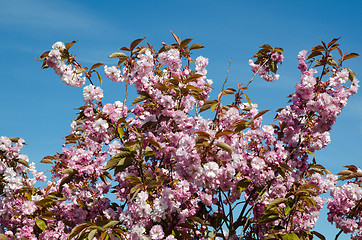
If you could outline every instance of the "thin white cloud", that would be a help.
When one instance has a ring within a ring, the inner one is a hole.
[[[95,14],[89,10],[86,5],[82,5],[73,1],[72,2],[60,1],[52,1],[34,0],[30,1],[26,0],[14,0],[10,1],[1,1],[0,20],[0,26],[10,28],[19,28],[23,31],[27,29],[33,30],[31,29],[44,30],[44,35],[49,28],[53,28],[56,31],[67,31],[71,32],[76,31],[81,31],[85,33],[90,30],[95,29],[99,29],[108,31],[116,29],[108,22],[93,16]]]

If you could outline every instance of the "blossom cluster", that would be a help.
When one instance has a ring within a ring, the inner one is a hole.
[[[275,52],[272,51],[267,54],[268,59],[263,59],[263,64],[257,63],[250,59],[249,64],[252,69],[252,71],[256,74],[258,73],[261,78],[268,82],[272,82],[279,79],[279,74],[275,74],[276,70],[273,71],[271,65],[273,65],[273,68],[277,68],[277,64],[281,64],[283,62],[284,58],[283,54],[281,52],[273,51]]]
[[[337,228],[341,229],[345,233],[352,233],[352,239],[362,239],[362,218],[361,214],[362,204],[362,188],[361,184],[357,182],[356,183],[349,181],[351,182],[346,183],[341,186],[336,186],[331,189],[331,197],[334,199],[328,199],[327,206],[329,211],[328,216],[328,222],[335,223]],[[357,169],[359,173],[362,173],[361,169]]]
[[[327,146],[330,142],[330,136],[329,132],[337,117],[341,112],[350,97],[357,92],[358,86],[358,80],[354,78],[348,87],[347,83],[349,76],[348,70],[345,68],[339,71],[333,70],[331,75],[324,83],[320,77],[316,77],[317,70],[313,68],[306,70],[305,67],[306,53],[308,52],[304,50],[300,52],[298,57],[301,74],[300,84],[296,84],[296,92],[291,96],[292,104],[279,112],[277,116],[278,120],[284,122],[285,126],[282,130],[284,134],[283,141],[287,144],[290,151],[295,148],[298,148],[294,155],[304,152],[298,161],[294,163],[303,168],[307,168],[307,151],[312,152],[319,150]]]
[[[62,55],[65,49],[65,44],[61,42],[57,42],[52,46],[52,50],[48,53],[48,55],[46,58],[46,62],[48,66],[52,68],[55,72],[55,73],[59,75],[62,81],[66,83],[68,86],[79,87],[80,87],[85,84],[86,80],[86,78],[81,76],[84,74],[81,72],[77,73],[77,68],[73,68],[72,64],[66,64],[62,58]]]
[[[36,239],[36,237],[33,233],[34,220],[28,217],[38,210],[38,208],[35,202],[41,200],[43,192],[34,188],[34,184],[38,181],[45,181],[46,178],[43,172],[38,172],[35,168],[35,163],[29,163],[28,157],[20,152],[25,143],[24,139],[20,138],[10,138],[3,136],[0,139],[0,225],[3,231],[7,236],[19,239]],[[26,189],[33,193],[27,197],[20,192]],[[33,178],[29,178],[31,173]],[[15,231],[11,231],[11,229],[15,229]]]
[[[10,239],[94,239],[186,239],[233,238],[248,239],[281,238],[292,232],[304,237],[310,235],[325,201],[320,195],[332,190],[332,197],[336,200],[328,200],[329,220],[347,232],[356,232],[361,221],[350,216],[362,197],[361,188],[353,183],[336,188],[337,177],[318,165],[310,163],[309,155],[330,143],[329,131],[348,100],[357,90],[359,82],[355,79],[348,85],[349,71],[341,68],[331,69],[331,76],[325,81],[316,76],[317,71],[306,67],[307,52],[303,51],[298,55],[299,67],[302,75],[291,100],[291,104],[277,113],[278,125],[263,125],[263,114],[267,111],[259,111],[258,106],[249,99],[242,100],[244,88],[222,90],[222,94],[234,94],[236,101],[227,105],[222,105],[220,94],[218,100],[209,100],[212,81],[206,77],[209,59],[199,55],[192,66],[190,49],[201,48],[198,44],[187,47],[190,38],[182,42],[175,36],[177,43],[157,52],[150,47],[136,47],[142,39],[134,41],[129,48],[121,48],[132,52],[131,56],[121,60],[118,66],[104,66],[104,72],[107,78],[114,82],[134,86],[139,96],[128,106],[126,100],[103,104],[104,90],[91,84],[83,88],[84,106],[79,107],[78,118],[71,123],[71,132],[66,138],[60,154],[45,157],[42,162],[52,164],[52,178],[43,189],[33,188],[35,181],[45,181],[44,176],[19,152],[25,141],[0,137],[0,217],[0,231]],[[70,67],[62,59],[65,44],[58,42],[48,54],[46,60],[67,85],[80,86],[86,81],[72,69],[72,79],[61,68]],[[254,73],[259,73],[262,78],[268,81],[277,80],[276,65],[284,60],[279,47],[277,52],[270,51],[265,62],[260,65],[250,61]],[[213,118],[204,118],[200,113],[212,109]],[[239,205],[243,206],[239,213],[233,212]],[[30,172],[34,175],[34,179],[26,177]]]

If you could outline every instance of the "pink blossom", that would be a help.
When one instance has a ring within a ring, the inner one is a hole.
[[[180,53],[177,49],[172,49],[166,52],[162,52],[159,56],[159,59],[161,63],[169,66],[171,70],[177,70],[181,68],[181,64]]]
[[[37,209],[37,208],[36,204],[32,201],[25,201],[23,204],[22,209],[24,214],[29,215],[33,214]]]
[[[271,60],[273,61],[277,61],[279,58],[279,54],[276,52],[275,52],[271,54]]]
[[[155,240],[159,240],[163,238],[164,237],[164,233],[161,225],[155,225],[151,228],[150,233],[150,235],[151,239]]]
[[[124,82],[125,80],[126,79],[121,76],[121,70],[117,69],[118,68],[114,66],[108,67],[106,64],[104,67],[104,71],[107,77],[108,78],[115,82]]]
[[[204,56],[200,56],[196,58],[196,62],[195,63],[196,67],[195,69],[197,72],[198,73],[202,75],[206,75],[207,73],[206,66],[208,65],[209,61],[209,59],[207,58],[202,57]]]

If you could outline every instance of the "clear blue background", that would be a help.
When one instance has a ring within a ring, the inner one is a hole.
[[[252,76],[247,60],[257,51],[257,47],[265,43],[285,49],[285,61],[279,71],[280,79],[273,83],[267,83],[259,79],[254,82],[248,94],[252,101],[259,104],[260,110],[267,109],[275,110],[286,105],[288,95],[294,91],[294,86],[299,80],[296,56],[300,50],[309,49],[323,40],[327,42],[336,37],[341,37],[342,51],[362,53],[362,1],[349,1],[322,0],[314,1],[174,1],[82,1],[0,0],[0,46],[1,58],[0,63],[1,93],[0,136],[18,136],[24,138],[28,145],[22,150],[41,169],[47,169],[47,165],[39,163],[42,157],[60,152],[64,137],[69,133],[71,120],[76,117],[75,108],[83,104],[82,89],[67,87],[51,69],[40,70],[41,62],[35,61],[43,52],[49,50],[56,41],[70,42],[74,40],[79,41],[71,50],[82,64],[89,67],[96,62],[103,62],[112,65],[116,61],[106,58],[110,53],[118,51],[120,47],[129,45],[134,39],[147,36],[146,40],[158,50],[161,46],[161,42],[174,43],[170,30],[176,33],[182,38],[194,38],[194,43],[202,43],[207,48],[194,51],[194,57],[201,55],[209,58],[208,75],[214,82],[214,99],[225,78],[229,61],[232,56],[232,62],[227,87],[236,87],[236,81],[246,83]],[[362,129],[362,94],[358,93],[351,99],[334,126],[331,134],[332,142],[328,148],[317,153],[317,161],[336,173],[342,170],[342,165],[353,164],[361,167]],[[123,86],[104,79],[105,102],[112,102],[123,97],[124,91]],[[317,230],[323,233],[328,239],[332,239],[338,231],[325,220],[320,219]],[[362,57],[345,62],[347,66],[354,70],[358,77],[362,76]],[[272,119],[275,113],[269,113],[266,120]],[[338,239],[349,239],[345,234]]]

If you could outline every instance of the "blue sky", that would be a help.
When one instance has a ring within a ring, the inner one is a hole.
[[[194,38],[194,43],[201,43],[207,48],[194,51],[194,57],[201,55],[209,58],[208,75],[214,82],[214,99],[224,80],[229,61],[232,56],[232,62],[227,87],[236,87],[236,80],[246,83],[252,76],[247,60],[257,51],[257,47],[265,43],[285,49],[285,61],[279,71],[280,79],[273,83],[267,83],[259,79],[253,82],[248,94],[252,101],[259,104],[260,110],[267,109],[275,110],[286,105],[288,95],[294,91],[294,86],[299,80],[296,56],[300,50],[309,49],[323,40],[328,41],[335,37],[342,37],[340,41],[342,50],[362,54],[362,2],[357,0],[344,2],[332,0],[307,1],[189,1],[98,1],[92,0],[84,1],[0,0],[0,49],[2,57],[0,61],[2,110],[0,116],[0,136],[18,136],[24,138],[28,144],[23,151],[41,169],[48,168],[45,164],[38,163],[43,157],[61,151],[62,138],[69,133],[71,120],[77,116],[74,108],[82,105],[82,89],[67,87],[51,69],[40,70],[41,62],[35,61],[44,51],[49,50],[56,41],[70,42],[74,40],[79,42],[71,49],[83,66],[90,66],[98,61],[113,65],[116,61],[106,58],[110,53],[118,51],[120,47],[129,45],[134,39],[146,36],[146,40],[157,49],[161,47],[161,42],[173,43],[170,29],[182,38]],[[319,162],[335,173],[341,170],[343,165],[354,164],[361,167],[362,151],[362,93],[357,93],[350,101],[331,132],[332,143],[316,155]],[[123,99],[124,90],[122,86],[105,79],[103,86],[105,94],[105,102],[113,102],[117,99]],[[354,70],[357,76],[362,79],[362,57],[345,62],[347,66]],[[323,233],[330,239],[338,232],[325,221],[321,221],[318,230]],[[274,118],[274,113],[270,113],[268,119]]]

